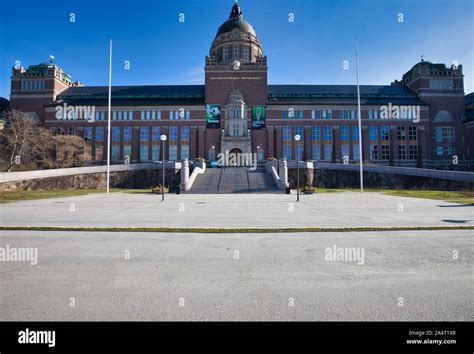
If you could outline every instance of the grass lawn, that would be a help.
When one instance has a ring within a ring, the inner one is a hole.
[[[42,199],[63,197],[76,196],[80,196],[93,193],[105,193],[106,189],[65,189],[67,190],[59,189],[52,189],[54,190],[40,191],[25,191],[3,192],[0,193],[0,203],[4,203],[25,200],[29,200]],[[110,189],[110,192],[142,193],[151,193],[151,189]]]
[[[453,202],[464,204],[474,204],[474,191],[450,191],[428,190],[398,190],[376,189],[370,189],[366,188],[363,192],[376,192],[383,193],[389,195],[395,196],[419,198],[423,198]],[[320,188],[316,188],[315,194],[322,193],[329,193],[349,191],[358,193],[359,189],[340,189]],[[291,192],[296,194],[296,189]]]
[[[380,191],[389,195],[409,197],[425,198],[438,200],[442,200],[451,202],[455,202],[465,204],[474,204],[474,191],[447,191],[425,190],[390,190],[386,191]]]

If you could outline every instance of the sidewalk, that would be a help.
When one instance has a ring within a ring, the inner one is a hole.
[[[444,226],[474,226],[474,206],[465,205],[436,200],[390,196],[373,192],[361,194],[356,192],[341,192],[302,195],[299,203],[295,202],[297,195],[273,194],[191,195],[166,195],[163,203],[160,195],[119,193],[105,194],[93,194],[82,196],[17,202],[0,205],[0,226],[102,227],[141,227],[248,228],[286,228],[319,227],[329,228],[352,227],[411,227]]]

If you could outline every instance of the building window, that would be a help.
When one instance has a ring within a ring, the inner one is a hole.
[[[292,131],[291,126],[284,126],[283,129],[283,157],[287,159],[287,160],[291,160],[292,158]]]
[[[376,143],[374,144],[371,143],[370,146],[370,160],[377,160],[378,158],[378,145]]]
[[[104,133],[104,127],[96,127],[95,130],[95,160],[99,161],[103,159],[103,153]]]
[[[382,145],[381,149],[382,153],[382,160],[388,160],[390,155],[390,150],[389,152],[390,146],[388,145]]]
[[[398,148],[398,158],[401,160],[405,160],[406,158],[406,146],[404,145],[399,145]]]
[[[320,160],[321,158],[321,141],[320,130],[320,126],[312,126],[312,159],[315,160]]]
[[[226,45],[224,48],[223,46],[223,62],[227,62],[228,61],[229,53],[229,49]]]
[[[369,140],[372,142],[377,142],[378,140],[377,126],[369,126]]]
[[[340,126],[340,133],[341,149],[341,153],[343,157],[346,156],[349,158],[349,127],[347,126]]]
[[[377,160],[378,158],[378,130],[377,126],[369,126],[369,139],[370,143],[369,147],[370,155],[370,160]]]
[[[170,126],[169,129],[169,160],[173,161],[177,161],[178,159],[177,149],[178,139],[178,130],[177,126]]]
[[[404,126],[398,126],[397,129],[397,136],[399,141],[405,141],[406,139],[406,130]]]
[[[287,117],[287,112],[288,111],[284,110],[282,112],[282,119],[286,119]]]
[[[244,47],[243,50],[243,59],[244,61],[248,61],[250,60],[249,55],[249,47]]]
[[[189,148],[190,132],[190,128],[188,127],[181,127],[181,159],[189,159]]]
[[[300,136],[300,140],[299,142],[295,142],[296,152],[297,155],[296,156],[299,160],[303,159],[304,153],[304,130],[303,126],[296,126],[295,129],[295,135],[299,135]]]
[[[332,126],[324,126],[324,160],[332,160],[332,143],[333,145],[332,138]]]
[[[238,137],[239,135],[239,125],[240,124],[237,123],[233,124],[232,135],[234,137]]]
[[[434,129],[435,135],[435,140],[437,144],[436,152],[437,156],[442,156],[446,154],[453,156],[455,149],[454,145],[455,139],[455,131],[453,127],[438,127]]]
[[[353,154],[353,159],[357,160],[360,159],[359,148],[359,130],[358,126],[352,126],[352,142],[353,148],[352,146]]]
[[[152,160],[155,161],[161,160],[161,143],[160,139],[161,133],[161,128],[159,127],[154,126],[153,128],[152,126]]]
[[[417,139],[417,128],[412,126],[410,126],[408,131],[409,133],[409,140],[414,141],[418,140]]]
[[[84,130],[84,140],[88,142],[91,142],[92,140],[92,127],[85,127]]]
[[[454,86],[453,79],[447,79],[443,78],[441,79],[430,79],[430,87],[431,89],[444,90],[453,90]]]
[[[140,161],[148,161],[149,159],[149,127],[143,126],[141,127],[140,128]]]
[[[132,127],[125,127],[124,130],[124,157],[127,156],[130,160],[132,153],[131,154],[132,145]]]
[[[239,57],[239,47],[238,45],[234,45],[233,48],[233,59],[238,59]]]
[[[384,141],[389,141],[389,127],[387,126],[382,126],[380,130],[381,136],[381,140]]]
[[[120,156],[121,133],[121,131],[120,127],[113,127],[112,130],[112,160],[116,161],[121,159]]]
[[[444,142],[451,143],[455,141],[455,137],[454,128],[452,127],[437,127],[436,129],[435,127],[435,132],[436,142],[440,143]]]
[[[418,157],[418,150],[417,145],[410,145],[409,148],[409,159],[412,160],[416,160]]]

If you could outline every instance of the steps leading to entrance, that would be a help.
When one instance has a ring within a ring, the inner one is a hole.
[[[249,187],[249,192],[254,193],[275,193],[280,192],[276,186],[275,182],[271,174],[266,173],[265,169],[258,169],[255,171],[248,171]]]
[[[208,168],[204,174],[198,175],[191,189],[188,193],[193,194],[202,194],[248,193],[279,193],[271,175],[266,173],[265,169],[258,169],[254,171],[249,171],[242,167],[217,168],[219,169]]]
[[[221,177],[221,169],[217,169],[207,168],[205,172],[197,176],[190,191],[185,193],[208,194],[214,194],[218,193],[219,182]]]
[[[220,169],[223,171],[221,180],[219,186],[219,193],[248,193],[248,182],[246,169],[241,167],[229,167]]]

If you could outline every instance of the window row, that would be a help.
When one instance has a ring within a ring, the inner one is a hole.
[[[388,119],[414,119],[419,117],[419,110],[415,110],[409,105],[406,109],[402,108],[396,113],[389,113],[385,116],[383,115],[381,110],[367,110],[367,114],[364,118],[364,111],[360,111],[363,119],[368,118],[369,120]],[[305,119],[305,110],[290,108],[281,111],[281,115],[282,119]],[[321,109],[319,110],[311,110],[311,119],[333,119],[333,110]],[[354,120],[358,119],[358,111],[354,109],[348,110],[339,110],[338,118],[342,120]]]
[[[21,83],[21,90],[24,91],[33,91],[44,90],[45,88],[45,81],[43,80],[22,80]]]
[[[231,59],[241,59],[245,61],[250,61],[250,47],[246,46],[240,47],[242,46],[237,45],[233,45],[231,46],[224,46],[222,50],[222,61],[225,62],[229,61]],[[231,53],[231,58],[230,56]]]

